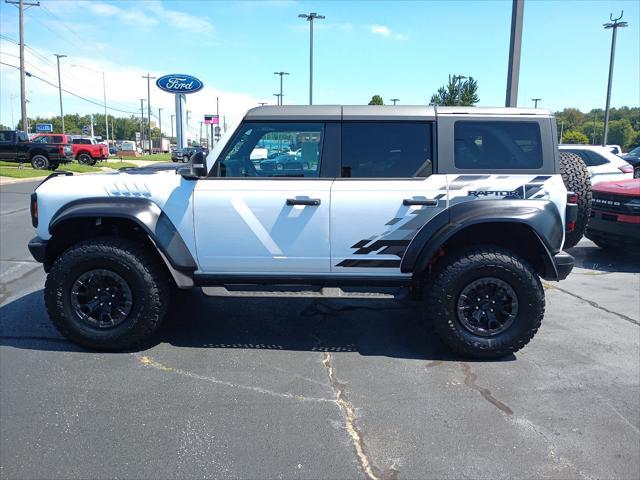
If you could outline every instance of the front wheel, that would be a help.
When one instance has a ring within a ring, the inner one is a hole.
[[[166,311],[169,293],[169,283],[162,266],[156,258],[147,252],[145,246],[131,241],[113,238],[102,238],[81,242],[71,247],[55,261],[45,283],[45,304],[50,317],[60,333],[73,342],[85,347],[98,350],[121,350],[133,347],[148,339],[160,326]]]
[[[469,248],[453,253],[450,259],[443,259],[428,280],[425,291],[425,307],[436,332],[453,351],[466,356],[481,358],[498,358],[520,350],[533,338],[541,324],[545,306],[544,291],[536,272],[522,258],[503,248],[491,246]]]

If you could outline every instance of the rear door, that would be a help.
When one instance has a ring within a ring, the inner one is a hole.
[[[446,207],[446,177],[433,174],[434,159],[433,148],[434,125],[433,120],[419,121],[344,121],[342,127],[342,162],[341,175],[334,183],[331,194],[332,201],[331,218],[331,271],[343,275],[399,276],[401,260],[407,247],[420,228]]]

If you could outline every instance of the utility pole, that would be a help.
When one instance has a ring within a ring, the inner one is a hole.
[[[199,122],[200,126],[199,141],[198,143],[201,145],[202,143],[202,130],[203,122],[201,121]]]
[[[593,131],[592,144],[595,145],[596,127],[597,111],[594,111]]]
[[[157,78],[155,77],[151,77],[149,73],[141,78],[147,78],[148,94],[147,100],[148,118],[149,122],[148,129],[148,142],[149,140],[148,148],[148,152],[150,156],[152,152],[151,139],[151,115],[150,92],[150,80]]]
[[[456,76],[454,74],[453,80],[458,82],[458,86],[457,99],[456,104],[459,105],[461,104],[461,80],[465,80],[469,77],[463,76],[462,75]]]
[[[61,81],[60,62],[60,58],[65,58],[68,56],[59,54],[54,54],[57,59],[57,69],[59,85],[59,94],[60,112],[62,127],[62,133],[65,134],[65,127],[63,110],[62,93]]]
[[[174,129],[173,125],[174,123],[174,119],[175,115],[173,113],[171,116],[171,136],[173,139],[174,135]]]
[[[140,129],[141,137],[140,135],[141,148],[144,153],[144,130],[145,132],[144,125],[144,104],[145,99],[141,98],[140,100],[141,108],[141,118]]]
[[[534,98],[530,100],[534,102],[534,108],[538,109],[537,108],[538,102],[542,100],[541,98]]]
[[[105,73],[104,71],[102,72],[103,88],[104,112],[105,116],[105,121],[106,135],[107,145],[108,147],[109,139],[109,133],[108,116],[107,111],[106,92]]]
[[[519,78],[523,22],[524,0],[512,0],[512,10],[511,29],[509,55],[505,107],[516,107],[517,105]]]
[[[397,102],[401,99],[396,98],[393,98],[389,100],[392,101],[394,106],[396,106]]]
[[[310,26],[310,64],[309,87],[309,105],[313,105],[313,24],[315,19],[322,20],[320,19],[325,19],[325,16],[319,15],[315,12],[312,12],[308,14],[299,14],[298,17],[303,18],[309,22]]]
[[[90,114],[90,134],[91,138],[94,138],[94,119],[93,114]]]
[[[279,75],[280,77],[280,88],[279,105],[283,105],[283,76],[286,75],[290,75],[288,74],[290,73],[281,71],[279,72],[274,72],[275,75]]]
[[[26,103],[26,90],[25,67],[24,44],[24,11],[26,7],[40,6],[40,2],[26,2],[23,0],[5,0],[5,3],[17,6],[19,10],[19,46],[20,68],[20,90],[21,106],[22,128],[25,132],[29,131]]]
[[[604,123],[604,131],[602,145],[604,146],[607,144],[610,107],[610,103],[612,84],[612,78],[614,65],[617,30],[619,28],[629,26],[626,21],[620,21],[624,12],[622,11],[620,16],[614,19],[610,13],[610,17],[611,23],[603,24],[605,29],[612,29],[612,40],[611,47],[609,71],[607,92]]]

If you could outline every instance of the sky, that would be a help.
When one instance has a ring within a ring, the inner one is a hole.
[[[511,1],[316,1],[270,0],[248,2],[189,0],[40,0],[40,7],[29,8],[25,14],[26,70],[55,85],[50,85],[33,77],[27,79],[28,116],[59,115],[55,53],[68,55],[61,60],[62,88],[93,100],[97,105],[63,93],[64,113],[103,113],[103,71],[110,115],[121,116],[140,112],[140,98],[147,98],[147,82],[141,75],[190,74],[204,81],[205,89],[187,97],[187,107],[192,113],[189,131],[194,134],[204,114],[216,112],[216,96],[228,123],[242,116],[243,112],[261,102],[275,103],[280,81],[273,71],[290,72],[284,79],[284,104],[308,104],[309,74],[309,24],[297,14],[315,12],[327,17],[314,23],[314,104],[366,104],[375,93],[384,99],[399,98],[399,104],[425,104],[450,73],[475,77],[481,106],[504,106],[510,33]],[[601,26],[622,11],[629,26],[618,31],[611,106],[640,106],[640,1],[562,1],[525,0],[518,106],[532,106],[531,98],[542,98],[538,106],[556,111],[569,106],[585,110],[604,108],[612,33]],[[3,64],[18,65],[18,9],[0,2],[0,112],[0,123],[7,125],[19,121],[19,70]],[[174,110],[173,96],[151,85],[151,104],[156,118],[158,108],[163,108],[163,131],[169,133],[169,116]]]

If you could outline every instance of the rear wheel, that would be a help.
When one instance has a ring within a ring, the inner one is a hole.
[[[34,155],[31,159],[31,164],[34,169],[40,169],[38,170],[47,169],[50,167],[50,163],[48,158],[46,156],[38,154],[39,155]]]
[[[86,153],[81,153],[78,157],[78,161],[80,164],[92,166],[95,165],[96,161],[90,154]]]
[[[68,339],[84,347],[101,350],[120,350],[133,347],[149,338],[160,326],[166,311],[169,293],[169,284],[167,276],[157,259],[146,251],[145,246],[131,241],[112,238],[102,238],[78,243],[67,250],[55,261],[45,283],[45,302],[48,313],[57,329]]]
[[[570,248],[576,245],[583,236],[587,226],[591,209],[591,195],[592,197],[590,176],[584,161],[577,155],[573,153],[565,151],[560,151],[560,171],[564,183],[567,190],[578,194],[578,209],[575,229],[567,233],[565,237],[564,248]]]
[[[520,257],[505,249],[492,246],[466,248],[454,253],[450,259],[444,259],[429,278],[425,290],[425,307],[436,332],[453,351],[466,356],[481,358],[498,358],[517,351],[526,345],[536,333],[543,319],[545,302],[543,288],[535,271]]]

